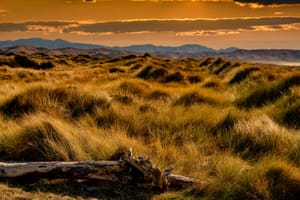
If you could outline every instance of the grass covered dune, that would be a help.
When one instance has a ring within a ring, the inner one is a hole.
[[[150,157],[155,165],[164,168],[174,164],[176,174],[194,177],[200,180],[199,184],[187,189],[163,193],[145,188],[98,183],[61,180],[42,180],[33,182],[4,181],[0,182],[1,199],[83,199],[87,198],[128,199],[296,199],[300,196],[300,70],[296,67],[286,67],[258,64],[239,63],[215,58],[210,58],[199,60],[169,60],[148,56],[129,56],[112,59],[82,57],[79,63],[72,55],[62,57],[51,55],[21,55],[0,55],[0,161],[32,161],[117,160],[120,153],[132,147],[135,155]],[[40,67],[43,63],[48,63],[49,67]]]

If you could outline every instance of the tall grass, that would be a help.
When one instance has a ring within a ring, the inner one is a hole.
[[[124,57],[109,59],[84,56],[54,56],[28,55],[28,59],[42,63],[51,60],[56,66],[46,71],[42,70],[15,68],[7,66],[0,69],[0,160],[30,161],[51,160],[99,160],[106,159],[117,160],[129,147],[133,147],[134,155],[149,157],[157,167],[164,168],[174,165],[174,173],[199,178],[200,184],[184,191],[169,192],[164,195],[179,195],[183,198],[198,199],[295,199],[299,193],[300,140],[299,133],[299,89],[300,80],[297,68],[289,68],[243,64],[236,65],[226,60],[211,58],[199,60],[166,60],[147,55],[144,57],[131,55]],[[124,69],[123,73],[109,73],[110,69]],[[156,195],[152,198],[163,199],[163,196]],[[67,64],[62,64],[62,58]]]
[[[270,86],[267,86],[263,85],[258,88],[254,89],[254,91],[250,92],[250,94],[238,100],[237,105],[241,107],[249,108],[254,107],[260,107],[266,105],[266,104],[274,102],[288,92],[289,92],[290,87],[300,85],[300,76],[298,75],[293,75],[280,81]]]

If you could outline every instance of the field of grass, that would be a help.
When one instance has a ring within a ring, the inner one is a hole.
[[[89,198],[114,199],[297,199],[300,193],[300,70],[296,67],[284,67],[269,65],[241,63],[214,58],[177,60],[160,59],[149,55],[139,56],[131,55],[114,59],[94,58],[84,55],[73,55],[59,56],[39,54],[29,55],[11,55],[0,55],[0,161],[27,161],[116,160],[121,152],[132,146],[135,155],[150,157],[156,166],[163,168],[175,165],[174,173],[197,178],[201,183],[185,190],[162,192],[143,188],[99,183],[71,182],[64,180],[41,180],[37,182],[20,182],[4,181],[0,182],[0,199],[84,199]]]

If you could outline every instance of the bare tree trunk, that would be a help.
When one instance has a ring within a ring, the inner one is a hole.
[[[0,162],[0,178],[5,178],[28,177],[36,177],[59,178],[71,178],[108,180],[108,181],[119,182],[119,173],[124,167],[121,162],[115,161],[80,161],[78,162],[36,162],[18,163],[20,162],[6,163]]]
[[[166,174],[166,171],[162,171],[158,168],[153,168],[150,160],[142,158],[137,159],[129,157],[119,161],[85,161],[63,162],[0,162],[0,178],[10,179],[13,178],[47,178],[51,179],[60,178],[83,179],[88,179],[101,180],[129,184],[136,183],[143,184],[147,184],[164,189],[181,187],[182,188],[198,182],[196,179],[172,174]]]

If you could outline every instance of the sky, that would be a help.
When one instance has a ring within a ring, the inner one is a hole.
[[[98,44],[110,46],[124,46],[136,44],[148,44],[174,46],[186,44],[196,44],[203,45],[217,49],[231,47],[235,47],[247,49],[300,49],[300,0],[180,0],[25,0],[0,0],[0,40],[14,40],[24,38],[64,39],[68,41]]]

